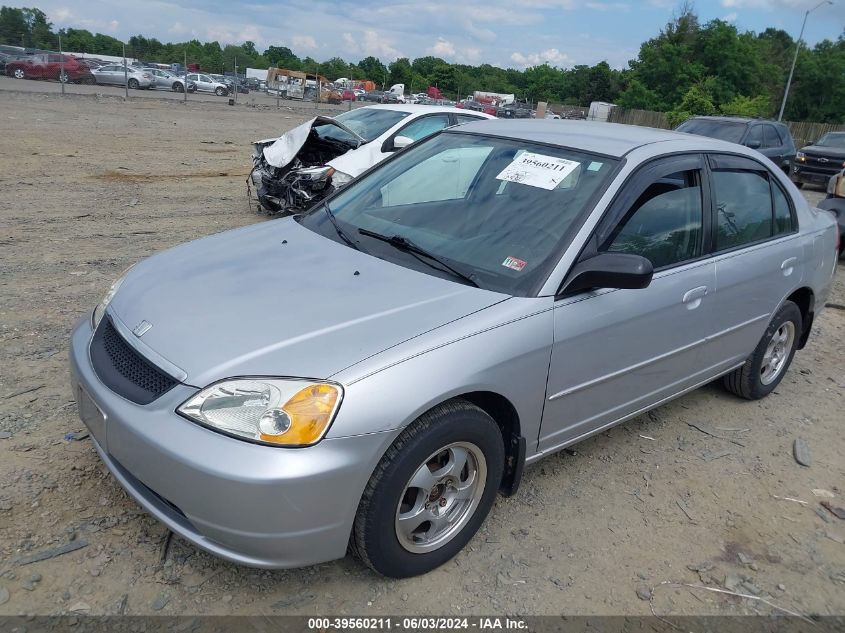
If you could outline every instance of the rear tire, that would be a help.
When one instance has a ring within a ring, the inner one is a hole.
[[[433,408],[403,430],[379,462],[362,496],[355,519],[350,545],[352,552],[374,571],[393,578],[404,578],[426,573],[450,560],[466,545],[479,528],[492,507],[502,478],[505,456],[501,432],[494,420],[479,408],[462,399],[455,399]]]
[[[23,69],[18,68],[13,71],[13,76],[18,79],[24,79],[25,77],[25,73]]]
[[[791,364],[802,332],[802,316],[797,304],[787,300],[775,315],[754,351],[741,367],[724,376],[723,383],[726,389],[737,396],[750,400],[756,400],[765,397],[777,387]]]

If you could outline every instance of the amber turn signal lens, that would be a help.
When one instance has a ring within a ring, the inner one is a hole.
[[[287,430],[279,434],[260,434],[260,439],[266,442],[289,445],[309,445],[320,439],[331,421],[337,405],[340,393],[338,387],[328,384],[313,384],[300,390],[284,404],[280,408],[290,419],[290,426]]]

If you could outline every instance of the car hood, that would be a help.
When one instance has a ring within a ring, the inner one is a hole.
[[[845,148],[836,148],[827,146],[811,145],[803,148],[798,151],[805,152],[809,152],[818,155],[823,155],[829,157],[833,157],[845,159]]]
[[[330,124],[336,126],[357,138],[362,143],[368,142],[358,134],[342,123],[330,117],[320,115],[290,130],[277,139],[271,144],[263,148],[263,155],[267,163],[274,167],[281,168],[287,166],[296,156],[308,140],[311,129],[316,125]]]
[[[355,149],[349,151],[331,160],[327,164],[340,172],[356,177],[388,156],[381,152],[382,143],[378,141],[367,143]]]
[[[185,383],[201,388],[221,378],[249,375],[266,375],[326,378],[355,363],[433,329],[507,299],[506,295],[475,288],[406,268],[370,256],[307,230],[290,218],[263,223],[190,242],[142,261],[131,270],[109,307],[109,313],[120,320],[129,332],[146,320],[152,327],[131,342],[150,359],[162,358],[185,372]]]

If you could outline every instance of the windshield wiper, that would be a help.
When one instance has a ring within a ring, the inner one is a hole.
[[[438,256],[426,250],[404,236],[397,235],[387,236],[367,229],[359,228],[358,232],[363,235],[385,242],[400,250],[408,252],[424,263],[431,265],[431,263],[421,258],[424,257],[437,263],[441,267],[467,283],[475,287],[480,287],[476,281],[469,275],[453,267]]]
[[[330,208],[328,203],[326,202],[323,207],[327,216],[338,235],[346,244],[358,251],[365,252],[360,246],[360,245],[347,235],[340,226],[336,218]]]

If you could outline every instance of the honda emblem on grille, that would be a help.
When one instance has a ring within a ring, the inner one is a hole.
[[[148,331],[152,328],[152,324],[145,320],[143,320],[133,329],[133,333],[138,337],[141,337]]]

